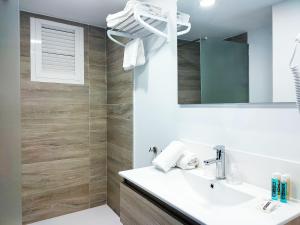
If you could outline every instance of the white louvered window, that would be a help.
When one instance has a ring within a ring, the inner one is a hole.
[[[74,84],[84,84],[84,35],[83,28],[36,18],[31,18],[31,62],[31,80],[41,82],[63,83]]]

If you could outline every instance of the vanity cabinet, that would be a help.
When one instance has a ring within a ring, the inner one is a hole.
[[[194,221],[187,217],[183,214],[167,205],[146,192],[135,185],[125,180],[125,181],[120,184],[120,219],[123,225],[201,225],[203,224]],[[287,225],[300,225],[300,217],[286,224]]]
[[[300,217],[298,217],[298,218],[288,223],[287,225],[300,225]]]
[[[180,220],[178,216],[174,214],[167,211],[161,206],[149,198],[140,190],[138,190],[134,187],[125,183],[121,183],[120,186],[121,195],[120,206],[120,218],[123,225],[183,225],[192,224]]]

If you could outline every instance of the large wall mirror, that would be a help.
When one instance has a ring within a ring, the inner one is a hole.
[[[293,51],[296,36],[300,31],[300,0],[178,0],[178,11],[185,13],[190,15],[191,29],[189,33],[178,37],[178,104],[213,104],[236,103],[277,103],[296,102],[293,76],[289,68],[289,64]]]

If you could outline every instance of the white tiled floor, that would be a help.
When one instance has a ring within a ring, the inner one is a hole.
[[[122,225],[120,221],[118,216],[113,212],[113,210],[106,205],[98,207],[97,207],[74,213],[58,217],[42,221],[31,224],[32,225]]]

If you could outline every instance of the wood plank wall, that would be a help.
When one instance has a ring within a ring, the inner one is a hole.
[[[108,168],[108,200],[108,204],[118,215],[120,210],[120,183],[121,179],[118,174],[119,171],[131,169],[132,168],[133,148],[133,71],[125,72],[122,67],[124,49],[121,47],[108,40],[107,47],[107,63],[108,105],[108,134],[107,138]]]
[[[25,224],[93,207],[106,203],[107,193],[107,152],[106,148],[107,124],[107,104],[106,61],[106,39],[105,30],[89,26],[21,12],[21,102],[22,144],[22,179],[23,223]],[[31,82],[30,77],[30,16],[47,19],[84,27],[85,39],[85,85],[77,85]]]
[[[178,38],[178,104],[201,104],[201,89],[200,68],[200,42],[192,42],[180,40]]]

